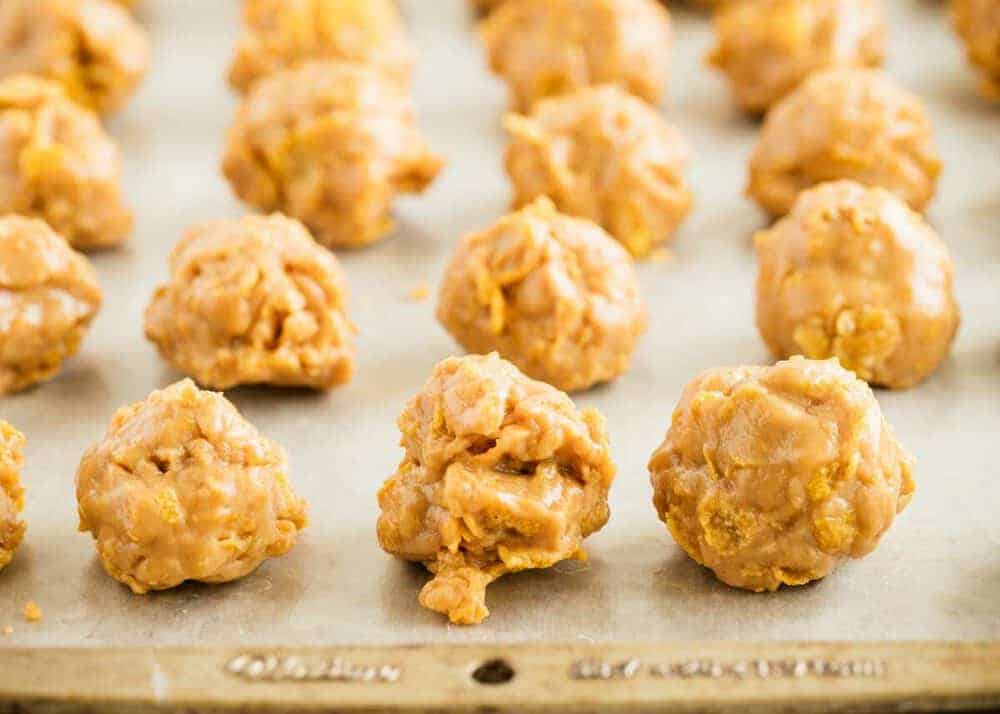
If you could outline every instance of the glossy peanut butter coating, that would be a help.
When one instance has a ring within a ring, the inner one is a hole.
[[[636,344],[647,328],[647,316],[631,261],[626,251],[595,224],[558,213],[547,199],[541,199],[523,209],[503,218],[489,229],[466,236],[460,243],[443,278],[437,312],[438,320],[468,351],[480,353],[496,351],[528,375],[570,392],[611,380],[628,370]]]
[[[145,32],[128,11],[112,0],[3,0],[0,4],[0,78],[20,74],[32,74],[60,82],[74,100],[103,115],[118,110],[135,91],[148,69],[150,51]]]
[[[817,71],[837,66],[876,67],[881,65],[885,54],[886,26],[879,0],[745,0],[726,4],[716,12],[714,20],[717,43],[707,60],[727,76],[735,102],[749,114],[761,114],[797,86],[807,76]]]
[[[665,439],[649,461],[656,510],[678,544],[697,562],[711,569],[720,580],[732,586],[754,591],[774,591],[782,585],[799,585],[827,576],[842,560],[868,555],[913,495],[912,459],[896,440],[868,386],[833,360],[819,361],[794,358],[771,367],[714,368],[698,376],[684,391]]]
[[[770,214],[780,217],[790,210],[799,192],[818,183],[840,179],[851,179],[866,185],[882,187],[898,195],[916,210],[922,210],[933,196],[942,164],[934,146],[931,122],[922,101],[915,95],[899,87],[888,75],[876,70],[840,68],[813,74],[768,112],[750,162],[748,195]]]
[[[951,0],[950,4],[953,24],[964,44],[968,59],[980,71],[982,78],[980,86],[983,96],[995,100],[1000,100],[1000,0]]]
[[[10,563],[24,536],[26,524],[18,517],[24,506],[24,491],[20,481],[20,471],[23,464],[23,449],[25,441],[24,436],[7,422],[0,420],[0,571]]]
[[[953,293],[953,263],[943,242],[921,216],[890,192],[846,181],[822,184],[801,194],[790,214],[756,237],[759,268],[756,290],[757,323],[762,336],[778,359],[798,354],[817,359],[836,357],[842,365],[873,385],[895,388],[911,387],[930,375],[947,355],[959,324],[959,312]]]
[[[139,594],[173,587],[187,580],[217,583],[238,579],[254,571],[266,558],[284,555],[294,546],[299,532],[306,524],[306,502],[296,497],[289,483],[287,459],[283,448],[258,433],[222,395],[199,390],[190,380],[183,380],[117,412],[104,438],[84,453],[75,479],[81,531],[91,532],[104,570]]]
[[[388,213],[397,194],[421,192],[434,180],[444,163],[430,150],[417,127],[413,103],[406,91],[369,66],[335,61],[316,61],[272,75],[258,82],[247,96],[230,133],[222,168],[238,197],[262,211],[280,211],[305,223],[320,242],[330,247],[358,247],[383,238],[393,227]]]
[[[419,394],[408,404],[398,420],[405,455],[395,474],[386,481],[378,495],[381,513],[376,530],[381,548],[400,558],[423,563],[435,576],[419,593],[422,606],[446,614],[453,623],[474,624],[486,619],[485,586],[505,574],[532,568],[545,568],[567,558],[585,559],[581,539],[603,527],[609,517],[607,494],[616,472],[609,454],[603,418],[596,410],[578,410],[565,394],[546,384],[529,379],[508,362],[493,354],[448,359],[439,364]]]
[[[72,250],[65,240],[40,220],[10,215],[0,218],[0,394],[16,392],[52,378],[57,374],[64,360],[76,353],[101,305],[102,295],[96,273],[86,257]]]
[[[515,191],[515,206],[522,206],[546,195],[566,214],[588,218],[604,227],[636,257],[646,256],[657,246],[669,241],[693,205],[692,195],[683,176],[690,154],[687,142],[654,108],[613,86],[589,88],[539,102],[529,115],[509,114],[505,123],[512,140],[506,152],[505,165]]]
[[[354,328],[347,315],[348,286],[336,257],[316,243],[300,223],[276,214],[270,217],[250,216],[238,221],[217,221],[191,228],[171,253],[169,282],[157,289],[146,313],[146,334],[169,362],[207,387],[225,389],[241,384],[266,384],[327,389],[347,381],[354,371]]]
[[[43,219],[78,249],[102,248],[117,245],[126,239],[132,228],[132,214],[124,202],[121,189],[121,164],[118,150],[94,114],[69,99],[58,83],[29,76],[19,76],[0,80],[0,214],[17,213]]]
[[[395,0],[243,0],[244,31],[238,43],[229,76],[231,86],[244,93],[260,79],[276,72],[311,60],[326,59],[349,61],[368,64],[396,82],[408,85],[414,62],[414,54],[404,28]]]
[[[655,105],[665,96],[670,70],[671,27],[668,10],[656,0],[505,0],[482,24],[481,31],[492,70],[509,84],[515,110],[526,113],[540,99],[599,84],[615,84]]]

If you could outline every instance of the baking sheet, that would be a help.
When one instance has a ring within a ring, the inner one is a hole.
[[[137,232],[127,249],[95,256],[107,302],[81,353],[54,383],[0,402],[0,414],[27,433],[27,541],[0,578],[0,623],[15,629],[0,645],[304,644],[733,639],[975,639],[1000,637],[1000,474],[995,453],[1000,424],[1000,113],[975,96],[975,83],[939,3],[928,0],[887,0],[892,29],[890,71],[927,100],[946,167],[929,215],[958,260],[957,291],[965,320],[953,356],[930,381],[910,392],[877,394],[900,437],[918,458],[918,494],[875,553],[810,586],[757,596],[727,588],[683,555],[654,515],[645,465],[686,382],[704,367],[769,359],[753,327],[751,234],[764,220],[741,193],[756,126],[735,113],[720,78],[700,63],[712,40],[706,16],[682,7],[675,11],[675,79],[666,111],[693,143],[696,155],[689,174],[698,206],[680,232],[671,261],[638,265],[652,323],[627,377],[576,399],[607,414],[619,476],[612,493],[613,520],[587,543],[593,560],[504,578],[488,589],[492,617],[478,627],[457,627],[417,605],[424,571],[384,556],[375,542],[376,490],[401,457],[394,418],[439,360],[458,351],[433,318],[434,301],[408,301],[407,292],[424,283],[435,284],[458,236],[493,221],[508,206],[509,190],[501,169],[503,87],[487,74],[463,0],[411,0],[403,4],[422,58],[415,90],[421,121],[434,147],[449,159],[449,167],[427,195],[399,202],[397,234],[371,249],[341,255],[353,291],[352,314],[360,329],[359,373],[350,385],[327,394],[240,388],[229,395],[261,431],[289,447],[296,489],[310,501],[312,522],[294,551],[237,583],[221,586],[190,585],[140,598],[102,573],[89,536],[77,534],[73,479],[81,451],[101,436],[115,409],[177,379],[142,336],[142,312],[155,284],[164,278],[167,253],[189,223],[243,213],[216,169],[235,104],[222,79],[239,22],[237,1],[149,0],[143,15],[155,42],[155,67],[137,100],[112,125],[127,162],[127,191],[137,210]],[[19,615],[30,598],[43,608],[44,622],[29,626]]]

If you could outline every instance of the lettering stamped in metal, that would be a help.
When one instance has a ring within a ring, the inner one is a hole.
[[[402,672],[401,668],[391,664],[371,665],[358,665],[338,657],[310,657],[294,655],[256,654],[243,653],[234,657],[226,663],[225,670],[232,675],[253,682],[278,682],[282,681],[311,682],[384,683],[393,683],[400,679]]]
[[[571,665],[569,675],[571,679],[597,681],[631,680],[643,676],[655,678],[764,679],[838,678],[881,678],[886,675],[887,662],[868,659],[835,660],[819,658],[751,659],[728,661],[712,659],[692,659],[645,665],[636,657],[612,662],[598,659],[588,659],[576,661]]]

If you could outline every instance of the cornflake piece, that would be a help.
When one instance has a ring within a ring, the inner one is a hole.
[[[40,622],[43,618],[42,612],[39,606],[33,601],[26,602],[23,612],[23,616],[26,621],[35,623]]]

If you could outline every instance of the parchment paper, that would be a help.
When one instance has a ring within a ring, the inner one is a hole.
[[[957,291],[965,320],[952,357],[930,381],[911,391],[877,395],[900,437],[919,459],[917,496],[871,557],[847,564],[820,583],[762,596],[729,589],[683,555],[654,515],[645,462],[662,438],[682,386],[704,367],[769,360],[753,325],[751,235],[764,218],[742,195],[747,159],[758,127],[734,111],[721,78],[701,64],[712,38],[706,15],[684,7],[675,9],[675,78],[666,112],[691,140],[696,153],[690,174],[698,208],[681,229],[671,261],[638,265],[652,320],[631,372],[616,383],[577,397],[580,404],[598,406],[608,417],[619,474],[612,493],[613,520],[588,542],[592,561],[503,578],[488,590],[492,617],[479,627],[455,627],[417,605],[423,569],[393,560],[377,549],[375,491],[401,458],[394,419],[437,361],[459,350],[433,319],[434,301],[412,302],[406,294],[421,283],[435,284],[458,236],[489,224],[508,207],[509,189],[501,168],[504,87],[489,76],[463,0],[410,0],[403,5],[422,56],[415,90],[423,127],[450,165],[428,195],[399,202],[397,234],[371,249],[341,255],[353,291],[352,314],[360,328],[360,370],[351,384],[329,394],[242,388],[229,394],[249,419],[290,450],[294,484],[311,503],[312,522],[293,553],[226,587],[193,585],[140,598],[108,577],[99,567],[89,535],[78,535],[73,477],[82,449],[101,437],[115,409],[177,379],[142,336],[142,312],[154,286],[165,277],[165,256],[189,223],[243,213],[216,168],[235,103],[222,79],[239,22],[236,0],[147,0],[143,16],[155,44],[155,66],[136,102],[110,125],[126,156],[128,194],[139,214],[136,233],[128,248],[94,256],[106,294],[106,305],[79,355],[55,382],[0,402],[0,414],[27,433],[27,543],[0,578],[0,625],[14,625],[0,645],[302,644],[604,640],[997,638],[1000,634],[1000,477],[996,457],[1000,434],[1000,113],[975,95],[975,81],[938,1],[885,0],[891,15],[891,72],[927,99],[946,167],[929,216],[957,258]],[[19,613],[30,598],[43,608],[44,622],[27,625]]]

